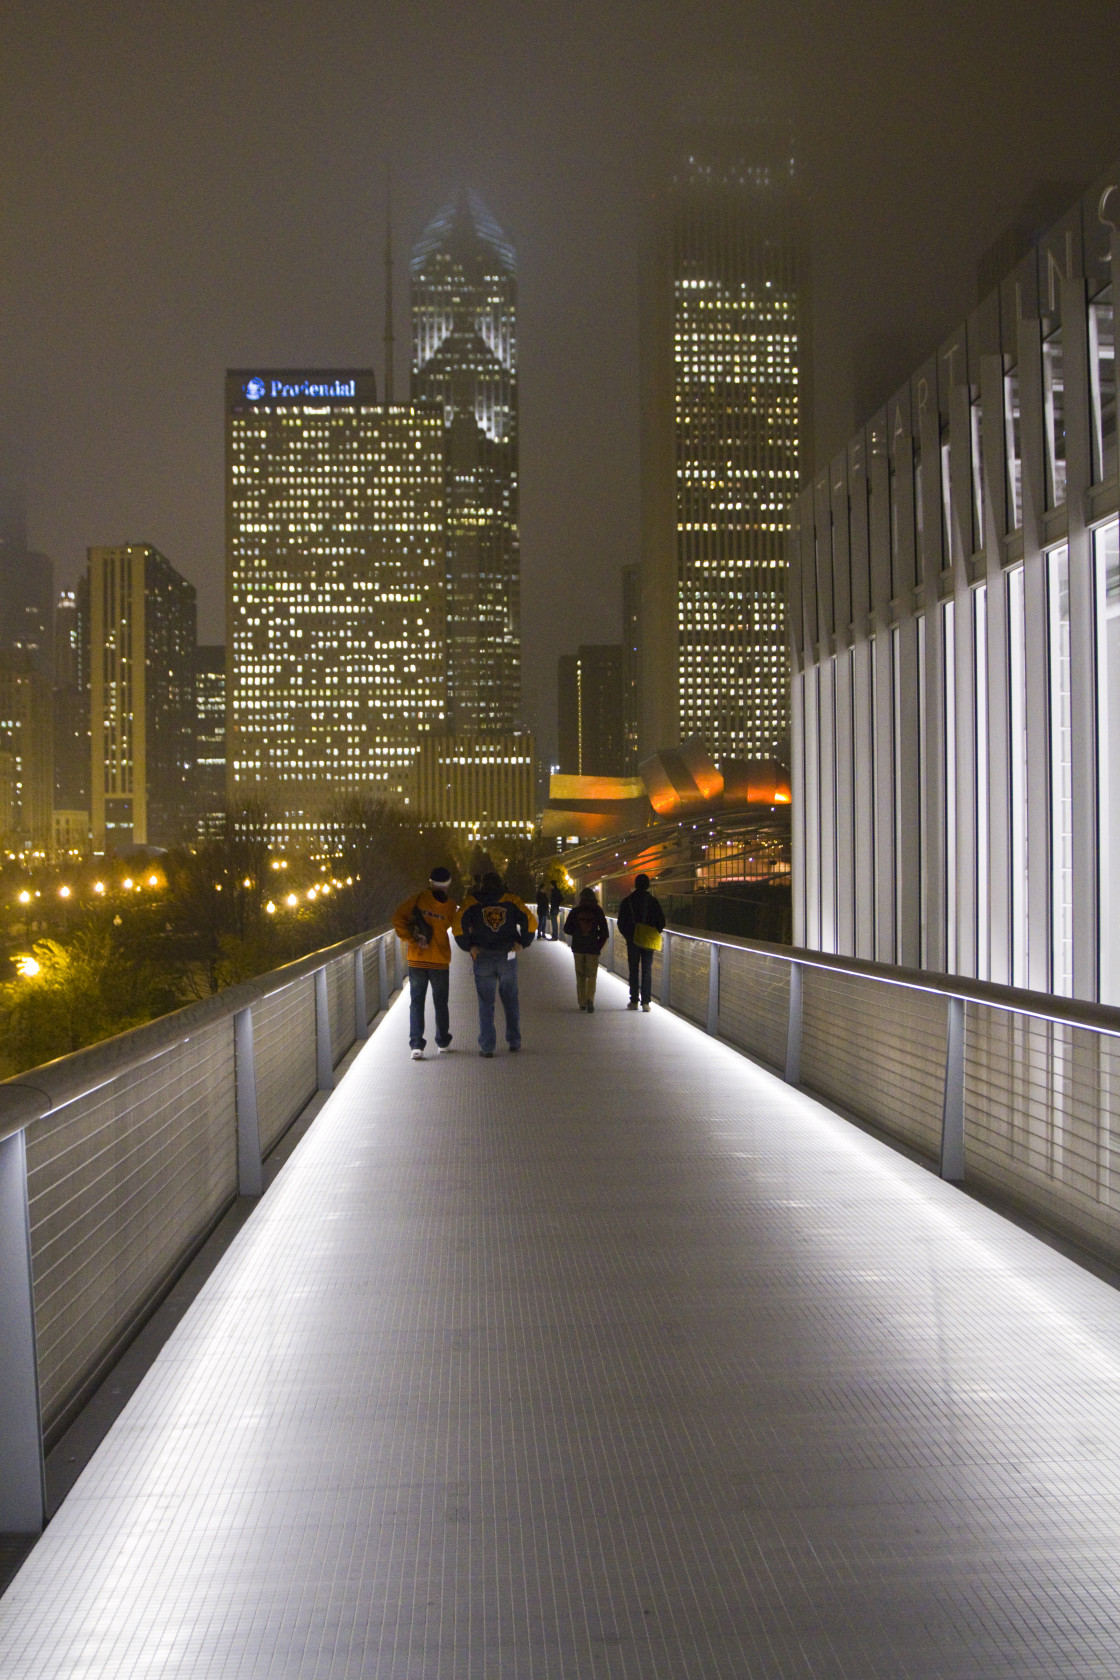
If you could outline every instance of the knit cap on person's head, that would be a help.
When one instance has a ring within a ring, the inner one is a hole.
[[[450,886],[451,878],[451,873],[446,867],[440,866],[433,870],[430,877],[430,885],[445,889]]]

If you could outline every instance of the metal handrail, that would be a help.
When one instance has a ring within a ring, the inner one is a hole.
[[[387,927],[357,935],[304,956],[256,978],[240,982],[140,1026],[132,1028],[0,1082],[0,1142],[52,1111],[95,1091],[124,1072],[154,1060],[189,1039],[207,1025],[235,1016],[247,1007],[324,968],[330,961],[360,948],[391,930]]]

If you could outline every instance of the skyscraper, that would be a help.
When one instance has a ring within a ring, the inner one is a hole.
[[[626,752],[624,697],[624,647],[620,644],[581,645],[576,655],[561,655],[558,662],[558,725],[559,769],[561,774],[609,777],[621,777],[626,771]]]
[[[88,578],[83,578],[76,589],[63,589],[58,593],[54,617],[54,682],[53,705],[54,761],[54,810],[85,813],[88,828],[91,766],[89,668],[89,599]]]
[[[412,392],[415,401],[437,409],[446,431],[448,702],[448,728],[459,733],[509,732],[516,726],[520,703],[520,640],[518,468],[518,397],[516,363],[516,278],[514,249],[475,194],[466,192],[442,209],[427,226],[411,258]]]
[[[808,422],[808,271],[799,230],[791,143],[780,127],[762,124],[686,131],[678,135],[655,208],[644,272],[642,322],[642,754],[647,754],[698,733],[715,759],[785,756],[789,725],[785,622],[786,512],[803,474]]]
[[[204,838],[221,837],[225,830],[226,784],[226,650],[224,645],[202,645],[197,648],[195,664],[196,726],[196,801],[198,834]]]
[[[135,845],[171,846],[193,836],[194,816],[196,592],[161,553],[146,544],[89,549],[91,760],[91,823],[95,852]]]
[[[444,566],[444,426],[439,413],[376,404],[373,373],[366,370],[231,371],[226,380],[228,597],[230,657],[228,785],[231,801],[263,800],[272,812],[278,839],[315,842],[329,804],[341,792],[406,797],[421,734],[443,726],[445,713]]]

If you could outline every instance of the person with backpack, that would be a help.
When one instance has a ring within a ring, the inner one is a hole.
[[[452,1036],[449,1023],[449,974],[451,957],[450,936],[458,908],[457,901],[450,895],[451,873],[445,866],[432,870],[427,888],[405,900],[393,914],[393,926],[400,940],[405,943],[410,997],[409,1029],[412,1060],[423,1060],[426,1043],[424,1031],[427,989],[431,987],[435,1019],[435,1041],[438,1054],[447,1053],[451,1048]]]
[[[547,925],[549,913],[549,895],[546,885],[543,880],[538,886],[536,896],[537,938],[544,940],[547,936]]]
[[[628,1010],[649,1012],[651,1004],[653,954],[661,948],[661,935],[665,926],[665,916],[659,901],[650,891],[649,876],[640,872],[635,879],[634,891],[620,902],[618,916],[618,928],[627,945],[630,998],[627,1006]]]
[[[567,913],[562,932],[571,942],[575,966],[577,999],[579,1010],[593,1013],[598,966],[601,952],[609,937],[609,924],[593,890],[588,887],[581,890],[577,905]]]
[[[517,949],[532,946],[536,929],[536,920],[519,898],[505,891],[499,874],[490,870],[482,876],[478,894],[467,901],[456,920],[453,931],[457,944],[471,955],[479,1007],[479,1055],[492,1059],[496,1044],[494,1012],[496,991],[500,997],[505,1017],[507,1047],[514,1053],[521,1049]]]

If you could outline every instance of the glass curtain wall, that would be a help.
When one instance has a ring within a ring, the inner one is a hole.
[[[977,908],[976,977],[987,981],[990,977],[989,824],[989,723],[987,637],[987,584],[981,584],[973,591],[973,628],[975,679],[975,751],[976,785],[975,795],[977,879],[976,904]]]
[[[1008,600],[1009,730],[1011,887],[1012,951],[1012,983],[1020,988],[1028,986],[1028,872],[1026,674],[1024,570],[1021,564],[1009,572],[1007,579]]]
[[[1043,342],[1043,387],[1047,469],[1047,507],[1053,509],[1066,501],[1066,447],[1064,357],[1062,333],[1059,329]]]
[[[1094,533],[1094,550],[1098,692],[1099,873],[1100,992],[1102,1003],[1120,1005],[1120,527],[1115,519]]]
[[[1072,996],[1072,745],[1068,547],[1064,544],[1047,553],[1047,571],[1050,744],[1051,898],[1052,962],[1051,989],[1059,995]]]
[[[1022,468],[1019,381],[1018,370],[1014,367],[1006,375],[1004,381],[1004,421],[1008,486],[1008,515],[1011,529],[1019,529],[1022,523]]]
[[[1113,289],[1110,285],[1089,307],[1090,367],[1093,430],[1093,477],[1099,483],[1115,476],[1117,469],[1117,401]]]
[[[943,632],[945,780],[945,884],[947,968],[950,973],[957,972],[957,875],[956,778],[957,774],[955,664],[955,602],[950,599],[942,604]]]

